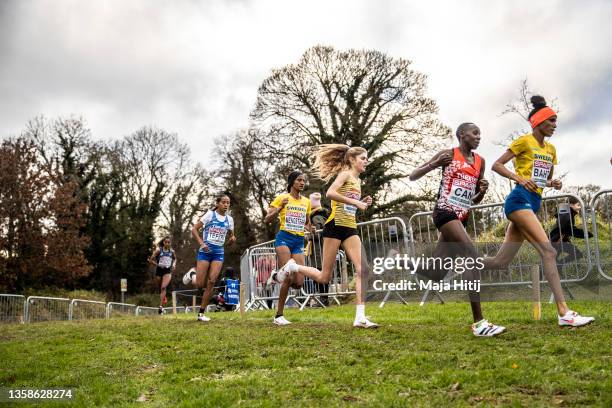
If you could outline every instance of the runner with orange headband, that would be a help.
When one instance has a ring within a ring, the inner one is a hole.
[[[552,187],[558,190],[562,187],[561,179],[553,179],[554,166],[557,162],[556,148],[544,138],[552,136],[557,126],[557,114],[548,106],[542,96],[536,95],[531,97],[533,108],[528,117],[533,132],[522,136],[512,142],[508,149],[493,165],[492,169],[501,175],[516,182],[516,186],[505,200],[504,210],[509,223],[503,244],[496,256],[492,258],[485,258],[485,269],[505,269],[518,252],[524,240],[528,240],[538,252],[542,259],[544,274],[554,295],[558,312],[558,325],[578,327],[591,323],[595,318],[582,316],[568,308],[564,296],[556,263],[556,252],[536,215],[541,205],[541,195],[544,187]],[[504,164],[513,159],[515,160],[515,173],[506,168]]]

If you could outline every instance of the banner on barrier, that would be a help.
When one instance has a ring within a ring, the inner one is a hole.
[[[226,287],[224,296],[226,304],[233,305],[238,305],[240,302],[239,296],[240,296],[240,280],[227,279],[226,282]]]

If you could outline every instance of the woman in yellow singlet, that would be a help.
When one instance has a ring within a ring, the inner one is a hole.
[[[504,210],[509,222],[504,241],[497,255],[492,258],[485,258],[485,268],[490,269],[506,268],[518,252],[525,239],[531,243],[541,256],[544,274],[554,295],[558,312],[558,326],[583,326],[594,321],[593,317],[581,316],[568,308],[564,296],[556,263],[556,252],[536,215],[540,207],[543,188],[552,187],[558,190],[563,186],[561,180],[553,178],[554,165],[557,164],[556,148],[544,139],[552,136],[557,126],[557,114],[548,106],[542,96],[536,95],[531,98],[533,109],[528,116],[533,132],[522,136],[512,142],[508,149],[493,165],[492,169],[501,175],[516,182],[516,186],[505,200]],[[515,158],[515,173],[505,167],[506,163]]]
[[[280,228],[275,240],[275,250],[280,264],[284,266],[291,258],[299,265],[305,265],[304,246],[305,231],[311,231],[310,217],[311,207],[309,198],[300,195],[306,184],[306,175],[299,171],[292,171],[288,177],[287,193],[279,194],[269,206],[265,219],[265,223],[272,223],[276,217],[280,222]],[[287,325],[292,323],[283,317],[285,303],[288,295],[289,288],[299,289],[303,286],[304,278],[302,274],[296,273],[286,277],[281,284],[276,316],[272,322],[277,325]],[[278,273],[274,271],[270,276],[269,282],[276,281],[280,283],[277,279]]]
[[[325,195],[332,200],[332,210],[323,230],[323,260],[322,270],[297,264],[294,260],[289,260],[278,272],[277,279],[281,281],[291,274],[300,273],[320,283],[326,283],[330,281],[338,250],[342,246],[349,259],[353,263],[355,272],[357,301],[356,314],[353,326],[364,328],[377,328],[377,324],[370,321],[365,315],[365,301],[367,285],[367,277],[363,276],[366,271],[362,266],[362,244],[357,231],[356,216],[357,210],[365,211],[372,202],[370,195],[361,199],[361,183],[359,177],[365,170],[368,162],[367,151],[361,147],[351,147],[339,144],[320,145],[316,155],[315,166],[315,174],[327,183],[336,177]]]

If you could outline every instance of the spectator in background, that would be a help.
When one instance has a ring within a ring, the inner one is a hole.
[[[555,227],[550,233],[550,238],[552,246],[557,250],[557,266],[560,271],[565,264],[576,261],[584,256],[582,252],[577,247],[571,243],[571,237],[585,239],[583,228],[576,228],[575,217],[582,209],[580,202],[574,197],[569,197],[569,212],[565,212],[559,211]],[[564,252],[568,255],[562,259],[561,257]],[[589,231],[588,233],[589,238],[593,236]]]

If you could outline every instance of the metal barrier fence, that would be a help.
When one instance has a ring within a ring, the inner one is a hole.
[[[69,309],[69,315],[68,320],[95,319],[104,319],[106,316],[106,303],[101,301],[96,301],[80,299],[74,299],[70,302]]]
[[[563,263],[558,259],[559,273],[563,284],[584,281],[593,267],[589,245],[588,218],[584,204],[578,196],[568,194],[543,197],[541,209],[538,214],[550,240],[550,232],[556,227],[561,229],[561,216],[569,218],[570,228],[574,228],[569,201],[571,197],[581,204],[580,216],[582,220],[581,229],[584,235],[583,249],[578,248],[579,243],[552,243],[558,251],[566,253],[570,262]],[[476,247],[479,254],[489,256],[495,255],[502,242],[508,222],[504,214],[503,207],[504,203],[473,205],[466,229]],[[525,242],[512,262],[507,268],[499,270],[486,270],[480,272],[481,286],[529,285],[532,281],[533,266],[540,267],[540,281],[545,282],[540,258],[534,247]],[[438,232],[434,225],[431,211],[414,214],[409,221],[412,254],[431,253],[438,239]],[[574,297],[566,286],[569,296]],[[422,299],[427,298],[427,291]],[[449,280],[454,277],[446,276]]]
[[[136,315],[137,306],[133,304],[129,304],[116,302],[109,302],[106,307],[106,318],[109,318],[113,316],[119,316]]]
[[[280,267],[273,244],[273,240],[250,247],[241,257],[242,277],[247,284],[249,299],[245,309],[270,308],[278,298],[279,285],[267,283],[272,271]],[[362,268],[369,268],[367,262],[379,257],[386,257],[390,252],[401,253],[407,253],[409,249],[407,239],[409,235],[405,223],[401,218],[395,217],[359,223],[356,227],[362,243]],[[339,250],[330,283],[323,285],[306,278],[303,286],[299,291],[291,290],[287,299],[296,302],[302,309],[312,302],[324,307],[331,300],[338,302],[338,296],[354,294],[354,267],[347,261],[345,251]],[[322,269],[322,239],[320,230],[315,233],[310,242],[310,252],[306,258],[306,265]],[[392,293],[387,292],[386,299]]]
[[[94,319],[102,319],[111,317],[132,315],[139,316],[158,315],[158,307],[148,307],[122,303],[97,301],[82,299],[73,299],[53,297],[35,296],[26,297],[22,295],[8,294],[0,294],[0,322],[7,323],[33,323],[31,322]]]
[[[4,322],[8,322],[25,323],[26,297],[22,295],[6,294],[0,294],[0,321]]]
[[[138,306],[135,311],[135,315],[138,316],[145,316],[158,315],[159,313],[159,308],[155,307],[152,307]]]
[[[44,321],[61,320],[69,320],[70,299],[53,297],[31,296],[26,299],[26,307],[25,314],[27,323]]]
[[[592,227],[594,238],[594,250],[598,271],[602,277],[608,280],[612,280],[612,269],[611,271],[612,260],[612,189],[598,191],[592,199],[590,204],[591,212]],[[607,244],[601,239],[607,237]]]

